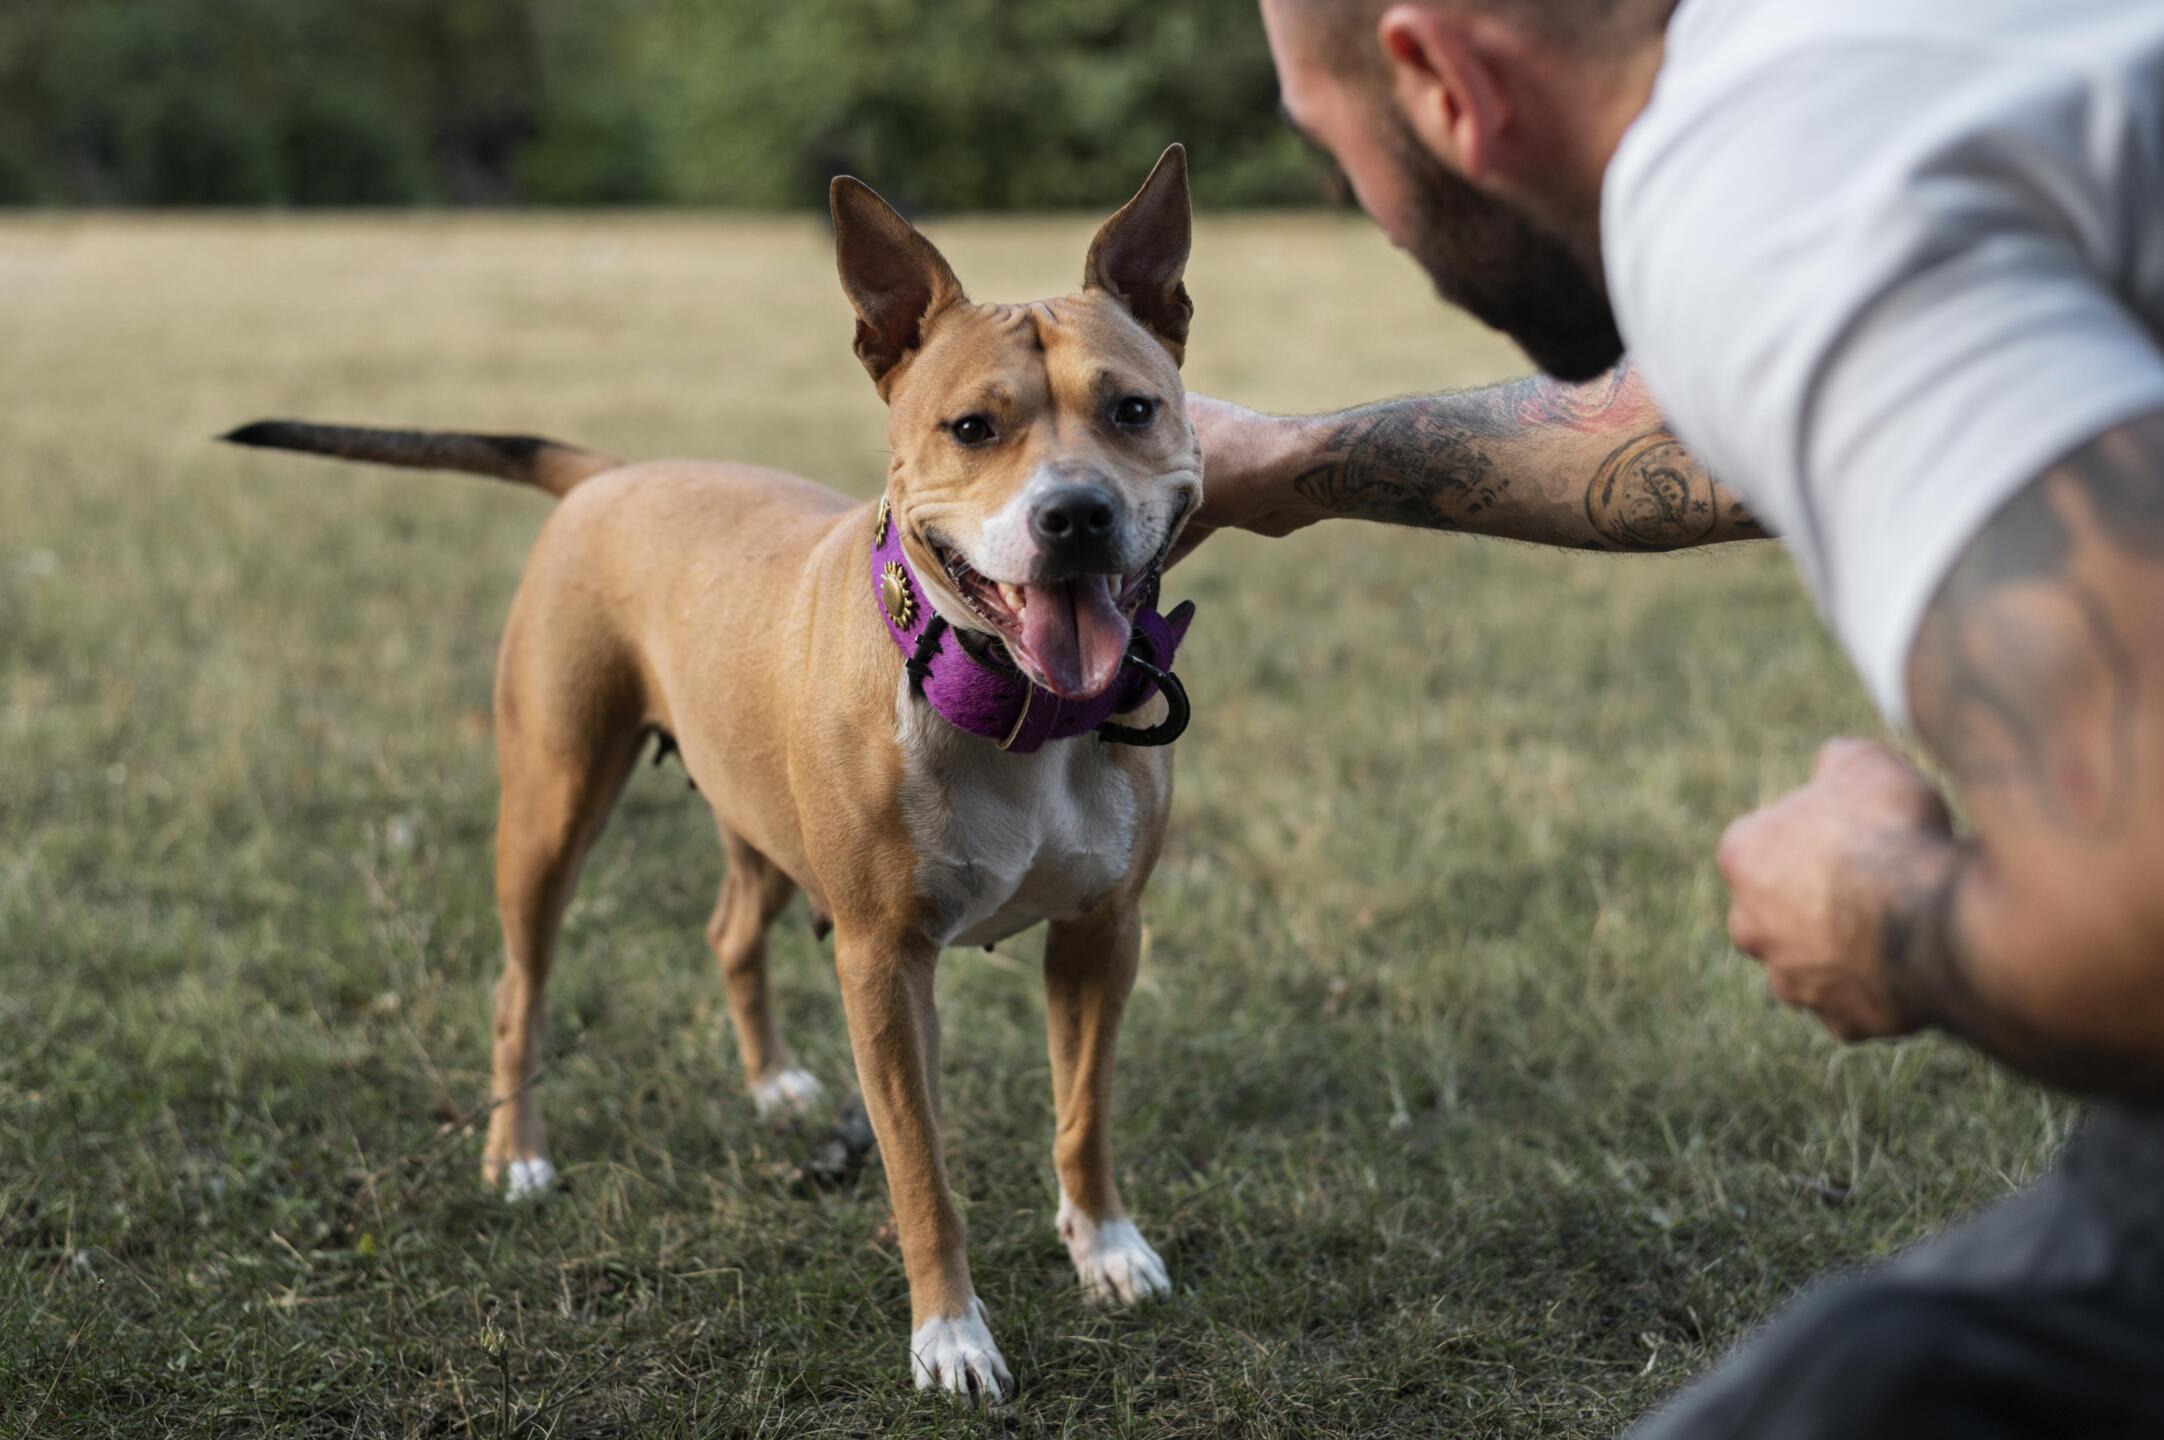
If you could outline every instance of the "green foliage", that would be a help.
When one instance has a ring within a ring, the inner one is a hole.
[[[672,192],[695,199],[766,207],[812,203],[834,170],[860,172],[905,203],[935,208],[1029,208],[1098,203],[1127,192],[1169,139],[1190,143],[1204,197],[1227,201],[1319,199],[1313,166],[1274,120],[1275,86],[1252,0],[1170,6],[1148,0],[1080,0],[1052,7],[995,0],[803,0],[785,7],[719,6],[700,0],[662,0],[650,69],[668,100],[657,118],[664,169]]]
[[[283,198],[297,205],[369,205],[407,203],[423,198],[429,190],[418,137],[410,127],[371,103],[366,93],[326,85],[301,94],[285,119],[280,159],[285,179]]]
[[[795,0],[779,7],[718,0],[12,0],[0,18],[0,202],[158,204],[693,203],[772,208],[816,205],[832,172],[860,172],[904,204],[941,210],[1098,207],[1126,193],[1164,144],[1179,138],[1192,148],[1201,198],[1215,204],[1314,204],[1332,196],[1319,167],[1275,120],[1275,83],[1252,0],[1076,0],[1051,7],[990,0]]]

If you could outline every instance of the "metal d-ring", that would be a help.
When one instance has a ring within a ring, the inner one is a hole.
[[[1139,668],[1154,681],[1168,703],[1168,712],[1164,720],[1145,729],[1110,722],[1100,725],[1096,732],[1102,741],[1145,748],[1169,745],[1181,737],[1188,726],[1191,716],[1190,702],[1183,686],[1173,673],[1158,668],[1130,650],[1124,661]]]

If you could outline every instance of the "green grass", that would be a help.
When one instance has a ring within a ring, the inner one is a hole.
[[[259,414],[542,430],[629,454],[690,453],[780,463],[868,495],[884,469],[881,413],[853,358],[823,236],[808,220],[10,221],[0,235],[0,1261],[0,1435],[1608,1435],[1697,1371],[1817,1273],[1884,1253],[2032,1175],[2064,1128],[2064,1111],[1942,1043],[1842,1052],[1775,1007],[1725,942],[1710,849],[1726,819],[1800,778],[1821,737],[1873,725],[1859,691],[1771,547],[1671,560],[1600,560],[1346,526],[1281,543],[1215,541],[1168,586],[1202,605],[1183,671],[1197,702],[1169,849],[1152,888],[1154,947],[1122,1042],[1120,1147],[1128,1201],[1173,1268],[1176,1298],[1128,1316],[1085,1307],[1057,1239],[1035,937],[943,968],[947,1129],[978,1280],[1023,1393],[997,1416],[958,1415],[907,1390],[905,1288],[881,1182],[807,1199],[782,1178],[815,1137],[761,1126],[742,1092],[702,928],[720,872],[711,824],[674,769],[641,772],[578,893],[553,994],[544,1101],[568,1190],[540,1209],[507,1209],[480,1188],[469,1117],[486,1097],[487,1001],[499,954],[488,867],[495,784],[485,717],[497,629],[543,505],[498,485],[240,455],[205,437]],[[1264,406],[1316,406],[1508,374],[1511,353],[1446,315],[1366,230],[1326,219],[1203,226],[1192,381]],[[1018,299],[1071,285],[1087,223],[956,224],[936,232],[978,294]],[[775,956],[789,1033],[829,1082],[851,1075],[827,953],[792,919]]]

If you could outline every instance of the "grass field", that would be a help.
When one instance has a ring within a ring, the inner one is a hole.
[[[807,220],[7,221],[0,233],[0,1436],[1609,1435],[1709,1362],[1815,1273],[1884,1253],[2033,1174],[2065,1129],[2064,1111],[1939,1042],[1844,1053],[1778,1010],[1725,942],[1710,849],[1727,818],[1800,778],[1819,739],[1873,721],[1777,551],[1600,560],[1345,525],[1285,542],[1215,541],[1167,585],[1202,608],[1182,669],[1197,701],[1169,851],[1153,886],[1154,945],[1123,1042],[1121,1148],[1127,1198],[1174,1271],[1176,1298],[1134,1315],[1085,1307],[1053,1228],[1049,1087],[1033,936],[943,967],[947,1131],[979,1282],[1023,1392],[996,1415],[958,1414],[907,1390],[905,1286],[877,1173],[844,1193],[802,1196],[785,1179],[818,1138],[754,1120],[701,931],[720,871],[711,823],[674,768],[641,773],[586,874],[553,990],[544,1101],[567,1192],[512,1210],[482,1191],[468,1117],[486,1100],[488,996],[499,954],[488,867],[495,787],[486,712],[497,629],[544,503],[490,482],[340,468],[217,448],[206,437],[259,414],[544,431],[630,455],[689,453],[778,463],[869,495],[884,472],[882,413],[853,357],[823,232]],[[1509,374],[1510,351],[1440,312],[1412,271],[1349,221],[1206,223],[1198,238],[1193,384],[1267,407],[1313,407]],[[957,223],[934,231],[977,294],[1016,299],[1071,287],[1088,222]],[[810,1066],[845,1090],[851,1073],[827,952],[787,922],[775,958],[787,1025]]]

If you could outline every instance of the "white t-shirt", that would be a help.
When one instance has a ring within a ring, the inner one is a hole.
[[[1923,611],[1968,541],[2022,486],[2097,436],[2164,405],[2164,0],[1682,0],[1653,98],[1614,156],[1602,196],[1606,267],[1621,330],[1650,390],[1679,435],[1787,541],[1818,601],[1889,717],[1906,718],[1905,663]]]

